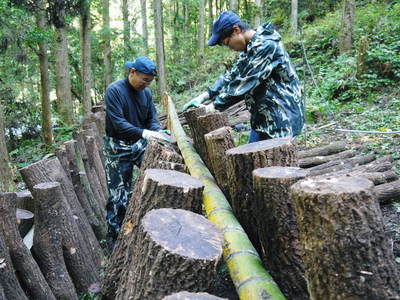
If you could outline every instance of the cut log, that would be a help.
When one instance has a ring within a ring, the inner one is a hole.
[[[338,161],[333,161],[322,164],[308,169],[310,173],[311,176],[321,175],[324,174],[336,172],[344,169],[348,169],[357,166],[364,165],[371,162],[375,160],[376,156],[372,153],[369,154],[355,157]]]
[[[57,148],[55,152],[56,156],[61,164],[69,180],[71,180],[71,172],[69,168],[69,163],[68,161],[66,152],[65,147],[66,146],[62,145],[58,148]]]
[[[58,160],[42,160],[21,169],[20,172],[29,190],[33,192],[33,186],[40,183],[55,181],[60,182],[63,196],[63,207],[67,222],[72,223],[64,229],[64,234],[69,236],[63,238],[64,245],[67,254],[73,265],[78,265],[84,269],[91,270],[95,265],[96,272],[91,272],[89,275],[82,272],[80,276],[77,269],[72,270],[77,273],[77,277],[85,275],[88,281],[96,282],[99,275],[98,272],[102,262],[103,256],[102,250],[78,200],[74,191],[72,184],[68,179]],[[82,250],[78,253],[72,254],[70,250],[77,242]],[[67,258],[65,259],[70,272],[71,277],[75,280],[68,265]],[[79,293],[82,290],[75,285]]]
[[[302,159],[307,157],[324,156],[330,155],[347,150],[351,147],[346,143],[341,141],[336,141],[338,142],[333,142],[328,145],[323,146],[310,149],[301,151],[300,152],[299,150],[297,155],[299,159]]]
[[[301,159],[299,159],[299,167],[304,168],[308,168],[323,164],[328,162],[333,161],[341,160],[353,157],[358,153],[361,151],[353,150],[347,150],[338,153],[326,156],[322,156],[308,157]]]
[[[154,168],[159,169],[168,170],[172,170],[184,173],[188,173],[187,167],[184,164],[180,163],[176,163],[168,161],[158,161],[156,167]]]
[[[145,215],[141,221],[134,239],[131,263],[126,265],[117,294],[116,299],[150,300],[162,298],[172,293],[184,290],[195,292],[203,292],[208,290],[216,273],[216,268],[222,256],[223,238],[221,231],[202,216],[185,210],[164,208],[150,211]]]
[[[209,160],[209,168],[211,172],[214,176],[218,185],[221,189],[230,202],[229,191],[229,187],[230,183],[227,179],[227,166],[226,151],[230,149],[235,147],[231,128],[226,126],[215,130],[208,133],[204,136],[206,146]]]
[[[103,138],[95,122],[94,122],[90,120],[87,122],[83,122],[82,126],[83,130],[81,131],[84,135],[85,136],[90,136],[94,138],[96,146],[96,151],[97,149],[96,155],[98,154],[99,157],[104,169],[104,166],[105,158],[103,153],[104,145]]]
[[[29,190],[23,190],[25,191],[18,192],[17,195],[17,208],[24,209],[33,213],[34,211],[34,200]],[[24,237],[29,231],[32,227],[34,222],[34,218],[26,219],[19,219],[17,218],[18,229],[21,237]]]
[[[399,177],[394,171],[388,170],[390,171],[380,172],[372,172],[368,173],[357,171],[349,173],[348,174],[348,175],[357,177],[361,177],[367,179],[371,181],[376,185],[380,185],[394,181],[400,178]]]
[[[134,247],[134,240],[136,237],[136,233],[135,229],[139,226],[140,221],[147,212],[153,209],[166,207],[187,209],[201,214],[201,199],[203,188],[203,183],[187,174],[169,170],[151,169],[146,169],[142,188],[137,190],[130,201],[124,221],[114,250],[110,258],[103,284],[102,292],[109,299],[113,299],[119,285],[123,268],[130,265],[132,251],[131,248]]]
[[[311,178],[295,183],[289,191],[294,202],[302,249],[307,281],[311,299],[395,299],[399,297],[399,275],[388,238],[385,234],[381,211],[372,191],[373,183],[363,178],[347,176],[316,180]]]
[[[2,286],[5,297],[1,299],[14,300],[28,300],[28,299],[23,291],[17,278],[15,272],[11,259],[8,249],[3,239],[2,233],[0,231],[0,285]]]
[[[61,224],[62,228],[62,247],[64,259],[68,272],[74,284],[77,293],[86,293],[91,285],[99,282],[99,270],[94,261],[87,243],[83,238],[80,229],[75,221],[75,217],[65,209],[65,203],[67,202],[62,190],[62,185],[57,185],[55,182],[47,185],[35,185],[33,192],[36,197],[36,192],[43,197],[55,197],[63,206],[63,223]],[[46,241],[41,241],[43,247]],[[49,190],[52,193],[49,195]],[[40,241],[35,239],[35,241]]]
[[[0,193],[0,213],[1,217],[0,222],[0,230],[2,233],[6,246],[8,247],[10,256],[14,267],[22,286],[28,295],[35,299],[56,299],[53,294],[49,286],[38,265],[32,256],[28,248],[25,246],[17,228],[16,215],[16,211],[17,195],[14,193]]]
[[[256,213],[258,231],[262,250],[262,258],[266,267],[282,291],[288,299],[309,299],[304,271],[304,265],[302,260],[295,214],[293,204],[288,192],[290,186],[296,182],[307,177],[308,171],[299,168],[287,167],[269,167],[257,169],[253,171],[253,178],[255,195]]]
[[[291,138],[280,138],[278,139],[272,139],[244,145],[226,151],[226,155],[228,160],[228,180],[230,184],[229,194],[231,198],[231,202],[234,213],[245,230],[256,249],[260,252],[260,246],[257,232],[255,215],[258,208],[255,206],[252,176],[252,172],[254,169],[273,166],[297,166],[296,150]]]
[[[192,140],[193,138],[193,144],[198,153],[203,160],[204,160],[205,154],[206,156],[205,148],[202,147],[198,148],[198,147],[203,139],[199,130],[201,130],[201,129],[198,125],[198,118],[206,114],[205,107],[201,107],[196,109],[191,109],[185,112],[184,111],[184,116],[190,129]]]
[[[400,202],[400,180],[395,181],[379,185],[374,187],[374,191],[377,199],[381,204],[385,204],[391,202],[397,201]]]
[[[36,201],[36,207],[35,232],[32,250],[39,265],[52,291],[57,299],[78,299],[77,294],[73,283],[68,271],[63,257],[62,240],[62,232],[66,224],[64,212],[62,208],[62,199],[57,195],[61,193],[61,188],[59,182],[49,182],[40,184],[34,186],[33,190]]]
[[[229,300],[226,298],[222,298],[211,295],[207,293],[192,293],[184,291],[182,292],[176,293],[174,294],[163,298],[162,300]]]

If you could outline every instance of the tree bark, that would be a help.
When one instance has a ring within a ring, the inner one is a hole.
[[[395,181],[379,185],[374,188],[374,190],[377,200],[382,204],[386,204],[386,203],[394,201],[399,202],[400,200],[400,179]]]
[[[333,142],[327,145],[322,146],[310,149],[304,150],[298,152],[298,158],[301,159],[309,157],[324,156],[326,156],[338,153],[347,150],[351,147],[344,142],[340,141],[336,142]]]
[[[188,34],[188,30],[190,25],[189,12],[189,3],[186,1],[185,0],[183,4],[184,10],[184,40],[186,41],[190,41],[189,35]]]
[[[165,70],[164,44],[163,32],[162,1],[160,0],[154,0],[154,22],[155,38],[156,48],[157,68],[158,90],[160,99],[162,98],[167,88]]]
[[[91,96],[92,82],[91,59],[91,26],[90,5],[90,1],[86,0],[83,1],[80,18],[81,55],[82,71],[82,100],[83,114],[85,115],[90,114],[92,105]]]
[[[234,214],[248,235],[251,241],[258,251],[260,251],[260,246],[256,224],[255,214],[258,209],[255,205],[252,176],[252,172],[254,169],[273,166],[297,166],[297,160],[295,146],[290,138],[280,138],[278,139],[272,139],[240,146],[226,151],[228,163],[228,180],[230,183],[230,188],[229,193]]]
[[[212,32],[212,28],[214,19],[213,8],[213,0],[208,0],[208,17],[209,21],[208,30],[208,36],[211,36]]]
[[[290,16],[291,27],[292,33],[296,34],[297,33],[298,23],[298,0],[291,0],[291,18]]]
[[[28,211],[34,213],[35,209],[34,210],[35,203],[34,205],[34,200],[29,190],[23,190],[25,191],[18,192],[17,195],[17,208],[23,209]],[[22,238],[29,232],[32,227],[34,222],[34,218],[29,218],[31,219],[24,219],[18,220],[17,218],[18,229],[19,233]]]
[[[175,293],[175,294],[164,297],[162,300],[229,300],[226,298],[222,298],[211,295],[207,293],[192,293],[184,291],[183,292]]]
[[[129,54],[130,56],[131,51],[130,46],[130,28],[129,15],[128,0],[122,0],[121,11],[122,9],[123,25],[123,33],[124,51],[125,55],[124,56],[125,61],[130,59]]]
[[[10,192],[15,191],[15,185],[13,181],[13,176],[10,165],[8,152],[6,144],[6,140],[4,132],[4,116],[2,106],[0,102],[0,191],[5,192]]]
[[[147,18],[147,13],[146,0],[140,0],[141,10],[142,29],[142,34],[144,49],[145,51],[145,55],[148,55],[149,51],[148,42],[148,37]]]
[[[299,159],[299,167],[304,168],[308,168],[320,165],[328,162],[333,161],[341,160],[353,157],[360,151],[352,150],[347,150],[338,153],[326,156],[321,156],[309,157],[301,159]]]
[[[48,60],[48,48],[47,43],[43,40],[38,41],[39,51],[38,50],[39,63],[41,82],[41,109],[42,131],[42,137],[45,144],[49,146],[53,144],[53,135],[51,119],[52,113],[51,115],[50,92],[49,65]],[[36,16],[36,22],[38,27],[42,32],[46,31],[46,21],[45,16],[43,12],[38,12]]]
[[[341,26],[340,32],[339,47],[340,53],[345,53],[353,48],[353,39],[354,41],[353,32],[353,26],[355,18],[355,14],[356,0],[343,0],[343,8]]]
[[[138,226],[137,234],[135,236],[132,251],[132,261],[126,265],[118,291],[116,299],[160,299],[172,293],[184,290],[199,292],[208,290],[216,273],[216,267],[222,255],[223,238],[221,231],[202,216],[185,210],[164,208],[150,211],[146,214]]]
[[[5,297],[4,299],[11,300],[28,300],[24,292],[21,287],[19,282],[16,276],[8,249],[3,239],[2,233],[0,231],[0,284],[2,287]]]
[[[63,195],[63,208],[66,215],[66,221],[70,223],[64,230],[63,241],[65,249],[64,254],[69,256],[65,258],[70,274],[73,279],[78,292],[85,291],[89,285],[98,281],[98,273],[103,257],[103,253],[92,229],[75,194],[72,184],[67,178],[65,173],[57,159],[53,160],[42,160],[21,169],[20,170],[22,176],[29,190],[32,192],[34,185],[47,182],[54,181],[60,182]],[[71,251],[72,248],[76,249],[79,245],[79,251]],[[83,283],[77,286],[76,282],[80,283],[81,278]],[[91,274],[86,274],[87,270],[91,270]],[[72,267],[67,264],[70,259]],[[75,272],[74,276],[71,272]],[[84,278],[80,277],[87,276]]]
[[[230,10],[235,11],[233,12],[237,12],[238,8],[238,0],[229,0],[229,4]]]
[[[37,263],[33,258],[28,248],[25,246],[17,228],[16,211],[17,195],[14,193],[0,193],[0,214],[2,217],[0,221],[0,230],[4,238],[4,242],[8,248],[11,259],[16,272],[26,293],[35,299],[56,299],[51,290]]]
[[[357,62],[356,77],[361,80],[363,74],[366,72],[367,66],[366,61],[368,46],[368,40],[367,36],[361,36],[359,43],[357,58]]]
[[[334,177],[320,180],[308,179],[298,182],[291,187],[290,194],[294,202],[307,280],[311,299],[394,299],[399,296],[399,276],[387,236],[385,235],[381,211],[372,191],[373,184],[366,179],[354,177]]]
[[[228,200],[230,201],[229,190],[230,183],[227,179],[227,168],[226,151],[230,149],[235,147],[231,128],[226,126],[210,132],[204,135],[205,143],[206,144],[209,162],[209,168],[215,178],[218,185],[221,189]]]
[[[200,66],[204,65],[204,61],[205,41],[205,0],[200,0],[199,3],[199,35],[198,33],[199,60]]]
[[[91,120],[89,121],[88,119],[88,122],[83,121],[82,128],[83,128],[80,133],[84,135],[85,136],[90,136],[94,138],[97,147],[97,151],[98,155],[96,153],[96,156],[100,156],[100,161],[104,168],[105,157],[103,152],[104,146],[103,138],[101,136],[100,132],[96,123]]]
[[[261,0],[255,0],[255,9],[256,9],[254,21],[254,26],[255,28],[261,25],[261,21],[262,9]]]
[[[74,123],[73,104],[71,90],[71,82],[69,70],[68,52],[67,27],[60,27],[56,29],[57,36],[56,41],[57,41],[56,58],[56,83],[57,105],[57,110],[60,115],[63,122],[68,125],[72,125]]]
[[[164,207],[179,208],[186,209],[200,213],[201,211],[201,198],[203,187],[202,183],[198,180],[186,174],[174,171],[155,169],[147,169],[144,173],[143,185],[136,189],[134,195],[130,200],[125,219],[121,229],[121,233],[118,238],[115,248],[110,259],[105,278],[103,282],[103,293],[108,299],[113,299],[120,284],[123,268],[129,264],[131,257],[127,253],[131,254],[134,240],[137,232],[135,229],[139,224],[143,216],[150,210]]]
[[[302,260],[295,214],[291,199],[288,193],[289,187],[299,180],[304,179],[307,175],[307,171],[298,168],[288,167],[270,167],[257,169],[253,171],[253,178],[255,197],[257,226],[262,250],[262,256],[264,264],[285,295],[289,299],[309,299],[304,271],[304,265]]]
[[[112,72],[111,49],[111,38],[110,19],[109,8],[110,4],[110,0],[102,0],[102,10],[103,30],[103,34],[102,38],[103,42],[103,52],[104,74],[104,88],[107,88],[110,83],[112,83]]]

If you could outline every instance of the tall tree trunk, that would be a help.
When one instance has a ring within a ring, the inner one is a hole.
[[[238,0],[231,0],[229,1],[230,9],[231,10],[236,12],[238,9]]]
[[[0,191],[7,192],[15,191],[15,185],[14,185],[12,172],[9,163],[9,158],[8,151],[6,145],[4,130],[4,116],[1,101],[0,103]]]
[[[166,90],[165,64],[164,53],[163,25],[162,14],[162,4],[161,0],[154,0],[154,20],[156,47],[157,65],[158,81],[158,85],[159,97],[163,96]]]
[[[102,9],[103,9],[102,13],[103,23],[103,45],[104,43],[103,49],[104,71],[104,79],[105,89],[112,81],[112,73],[111,50],[111,39],[110,18],[109,11],[110,1],[108,0],[103,0],[102,5],[103,3]]]
[[[292,0],[291,3],[291,28],[293,34],[297,33],[298,21],[298,0]]]
[[[254,26],[257,27],[261,24],[261,13],[262,9],[261,0],[255,0],[255,5],[256,9],[254,21]]]
[[[57,38],[56,61],[56,81],[57,107],[59,113],[64,123],[70,125],[74,123],[73,108],[72,96],[71,89],[71,83],[69,71],[68,52],[67,27],[60,27],[56,29]]]
[[[130,49],[130,32],[129,15],[128,0],[122,0],[122,6],[123,26],[123,31],[124,51],[124,59],[127,60],[129,59]]]
[[[352,49],[353,45],[353,26],[355,18],[355,7],[356,5],[355,0],[344,0],[343,5],[342,21],[341,23],[340,38],[339,47],[340,53],[343,53],[348,51]]]
[[[184,34],[184,39],[187,43],[189,40],[188,34],[189,24],[189,5],[187,1],[184,1]]]
[[[205,23],[204,19],[205,15],[205,0],[200,0],[199,3],[199,34],[198,38],[199,56],[199,61],[200,65],[204,65],[204,55],[205,41],[204,43],[205,37],[205,33],[204,31],[205,27]]]
[[[148,41],[148,36],[147,19],[147,15],[146,0],[140,0],[141,8],[142,29],[143,44],[144,46],[145,53],[147,56],[149,52]]]
[[[213,21],[214,17],[213,10],[213,2],[212,0],[208,0],[208,4],[209,8],[208,13],[209,20],[207,21],[209,21],[209,25],[208,36],[211,36],[212,32]]]
[[[91,64],[91,29],[90,6],[90,1],[84,1],[84,7],[81,12],[80,22],[81,38],[81,48],[82,70],[82,102],[84,116],[90,114],[92,105],[91,100],[92,77]]]
[[[49,66],[48,61],[48,50],[47,43],[42,40],[38,42],[39,49],[38,54],[40,67],[41,83],[41,103],[42,133],[42,137],[45,144],[49,146],[53,143],[53,136],[51,120],[50,92]],[[39,28],[42,32],[46,30],[46,20],[44,14],[41,12],[36,15],[38,29]]]

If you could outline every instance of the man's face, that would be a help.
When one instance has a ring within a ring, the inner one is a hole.
[[[138,71],[136,69],[132,68],[133,69],[130,69],[129,77],[129,81],[132,87],[136,90],[140,91],[144,89],[150,85],[154,78],[154,76],[149,74],[145,74]]]
[[[241,30],[238,26],[233,26],[233,32],[231,36],[227,37],[220,41],[220,45],[229,47],[231,50],[236,51],[241,51],[245,50],[247,45],[246,42],[245,38],[242,31]]]

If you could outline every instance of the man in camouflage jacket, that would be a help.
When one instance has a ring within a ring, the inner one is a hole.
[[[231,50],[240,51],[240,55],[232,68],[221,75],[208,91],[195,98],[185,105],[184,109],[202,106],[202,103],[208,99],[213,100],[212,104],[205,108],[209,111],[214,108],[221,111],[244,99],[251,116],[251,128],[249,143],[270,138],[297,136],[301,131],[304,124],[304,108],[302,103],[298,77],[288,55],[281,42],[281,38],[271,23],[262,24],[255,30],[250,29],[246,23],[241,22],[238,16],[231,11],[224,11],[214,23],[211,37],[208,43],[209,46],[220,45],[228,46]]]

